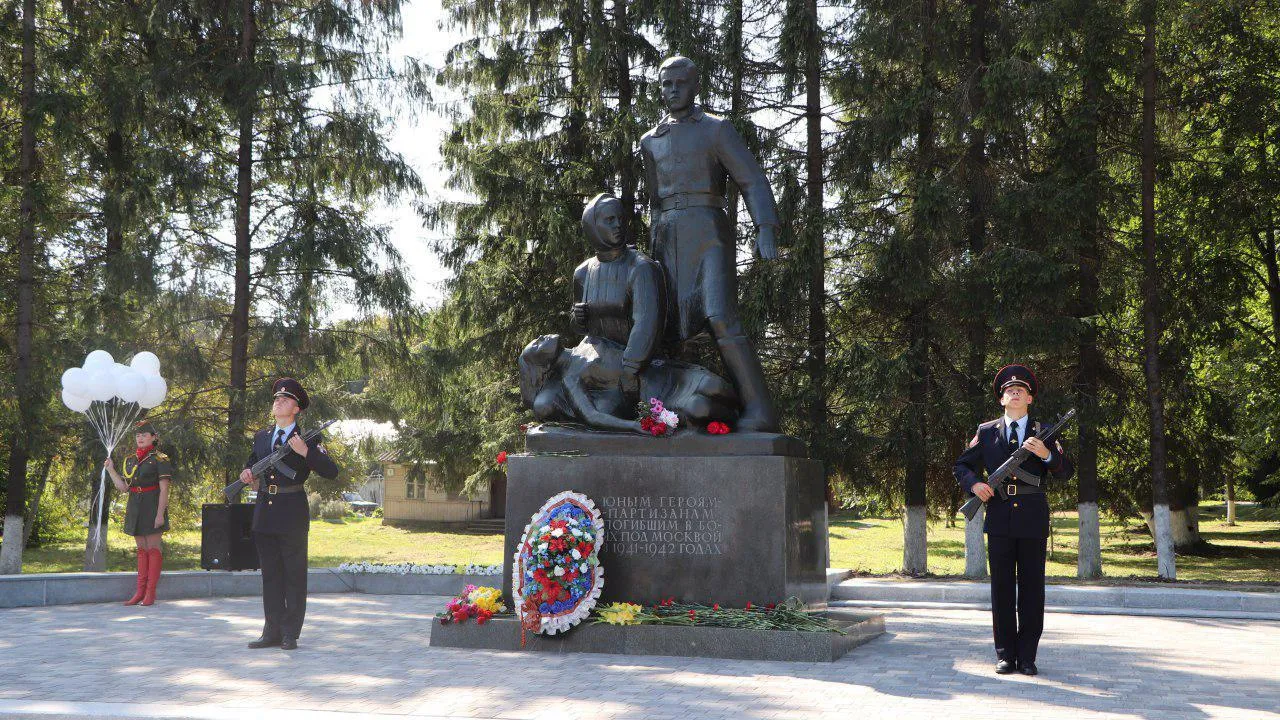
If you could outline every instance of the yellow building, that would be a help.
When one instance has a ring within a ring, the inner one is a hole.
[[[415,477],[411,477],[409,466],[400,462],[394,451],[387,451],[378,458],[383,477],[384,491],[383,505],[384,521],[453,522],[463,523],[493,517],[490,512],[492,488],[482,487],[474,497],[439,490],[431,486],[430,478],[436,473],[434,461],[425,463],[425,472]],[[500,517],[505,501],[496,505]]]

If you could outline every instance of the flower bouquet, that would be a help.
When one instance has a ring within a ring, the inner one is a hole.
[[[647,403],[642,401],[637,406],[637,414],[640,418],[642,429],[655,437],[663,436],[674,432],[679,423],[679,419],[675,412],[665,408],[661,400],[650,397]]]
[[[532,517],[514,556],[513,591],[522,627],[549,634],[567,630],[588,616],[603,588],[603,570],[599,565],[598,553],[603,539],[603,522],[600,514],[590,499],[579,493],[562,492],[548,500]]]
[[[494,615],[506,612],[506,608],[502,601],[500,589],[489,587],[478,587],[474,585],[467,585],[463,592],[448,603],[445,610],[436,616],[442,623],[461,622],[474,617],[477,623],[482,625]]]
[[[783,630],[809,632],[827,632],[846,633],[825,618],[806,611],[798,599],[794,598],[777,605],[756,606],[749,602],[745,608],[722,608],[719,604],[707,605],[676,602],[672,597],[646,608],[632,603],[611,603],[596,611],[592,624],[637,625],[644,624],[694,626],[765,630]]]

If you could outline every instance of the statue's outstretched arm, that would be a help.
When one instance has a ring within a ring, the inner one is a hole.
[[[589,427],[611,430],[634,432],[641,432],[640,426],[637,421],[630,421],[599,411],[585,391],[578,380],[576,374],[566,373],[563,382],[576,415]]]
[[[721,163],[741,190],[743,198],[756,227],[769,226],[777,227],[779,223],[774,194],[761,167],[731,123],[726,120],[720,124],[715,145],[715,151]]]

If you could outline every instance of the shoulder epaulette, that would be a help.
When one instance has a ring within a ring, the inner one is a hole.
[[[992,420],[982,423],[978,426],[980,430],[981,429],[997,426],[1002,418],[997,418]]]
[[[156,452],[155,455],[158,459],[164,461],[168,461],[169,457],[166,453],[160,452]]]

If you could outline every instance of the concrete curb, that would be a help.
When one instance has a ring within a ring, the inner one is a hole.
[[[132,595],[137,574],[128,572],[82,573],[0,575],[0,608],[49,606],[86,603],[119,602]],[[313,568],[308,571],[308,594],[354,592],[374,594],[456,595],[467,584],[500,585],[500,576],[448,575],[397,575],[341,572],[335,568]],[[261,595],[261,577],[258,571],[227,572],[195,570],[164,572],[156,597],[161,600],[215,597],[248,596]]]
[[[1239,617],[1254,619],[1269,619],[1280,616],[1280,592],[1253,592],[1165,587],[1047,585],[1045,606],[1054,608],[1091,609],[1105,610],[1107,614],[1151,614],[1175,616],[1182,611],[1198,617]],[[837,582],[832,589],[832,604],[842,601],[909,607],[924,603],[921,607],[970,606],[984,608],[990,607],[990,589],[988,583],[968,582],[896,581],[870,578],[854,578]]]
[[[1117,615],[1172,618],[1194,618],[1280,621],[1280,613],[1183,609],[1167,609],[1106,607],[1064,606],[1046,605],[1045,612],[1084,615]],[[990,611],[990,605],[979,603],[937,603],[933,602],[840,600],[831,602],[828,607],[837,608],[870,610],[876,609],[925,610],[969,610]]]

